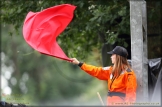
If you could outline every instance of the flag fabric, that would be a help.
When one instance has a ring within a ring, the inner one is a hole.
[[[44,54],[58,58],[65,60],[72,61],[66,55],[58,44],[56,39],[65,29],[71,21],[73,17],[74,11],[76,7],[76,6],[69,4],[61,4],[63,5],[59,5],[48,8],[43,10],[39,12],[35,12],[35,13],[30,11],[27,15],[24,22],[23,27],[23,35],[26,42],[33,48],[39,52],[43,54]]]

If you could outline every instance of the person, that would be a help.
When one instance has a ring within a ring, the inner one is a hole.
[[[78,61],[79,60],[75,58],[71,58],[71,63],[78,65],[81,69],[92,76],[93,76],[101,80],[107,80],[108,82],[108,88],[107,101],[107,105],[132,105],[135,103],[136,99],[136,89],[137,87],[136,76],[134,72],[129,64],[127,60],[128,53],[126,49],[125,48],[120,46],[116,46],[112,51],[106,53],[111,54],[111,57],[112,65],[107,67],[98,67],[91,65]]]

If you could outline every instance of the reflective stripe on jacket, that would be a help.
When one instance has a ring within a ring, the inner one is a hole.
[[[122,93],[126,96],[125,97],[121,96],[113,95],[115,96],[108,96],[107,99],[107,104],[110,105],[117,105],[124,104],[129,105],[133,104],[136,100],[136,90],[137,86],[136,77],[134,73],[134,71],[129,69],[130,70],[124,71],[122,72],[119,77],[113,80],[111,79],[112,73],[111,75],[112,69],[111,65],[110,67],[98,67],[91,65],[89,65],[85,63],[83,63],[81,67],[82,71],[83,70],[92,76],[93,76],[101,80],[107,80],[108,82],[108,88],[109,92],[113,92]]]

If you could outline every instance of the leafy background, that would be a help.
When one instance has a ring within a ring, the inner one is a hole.
[[[110,50],[116,45],[121,45],[130,50],[130,25],[129,2],[125,0],[62,0],[2,0],[0,6],[1,4],[1,100],[13,103],[23,103],[29,105],[41,106],[44,105],[48,106],[63,105],[102,105],[96,93],[99,92],[105,104],[107,92],[107,81],[101,81],[88,75],[77,66],[65,61],[41,54],[30,47],[25,41],[22,34],[22,28],[25,17],[29,11],[37,12],[52,6],[66,3],[76,5],[77,7],[75,11],[73,20],[57,39],[57,41],[68,57],[75,57],[79,60],[86,63],[98,66],[106,66],[111,64],[109,55],[103,54]],[[161,9],[161,1],[152,2],[147,0],[147,9],[149,14],[147,19],[148,23],[148,58],[153,58],[162,57],[161,48],[161,25],[158,24],[162,20],[160,11]],[[129,58],[131,58],[130,54]]]

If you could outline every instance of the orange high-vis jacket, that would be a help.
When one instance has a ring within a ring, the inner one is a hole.
[[[125,71],[122,72],[119,77],[112,80],[112,73],[111,75],[112,70],[112,66],[108,67],[98,67],[91,65],[89,65],[85,63],[84,63],[80,66],[82,70],[83,70],[92,76],[93,76],[101,80],[107,80],[108,82],[108,93],[113,93],[112,95],[108,95],[107,98],[107,105],[133,105],[135,103],[136,99],[136,90],[137,86],[136,77],[134,71],[129,69]],[[120,93],[125,95],[123,96],[118,94],[121,94]]]

